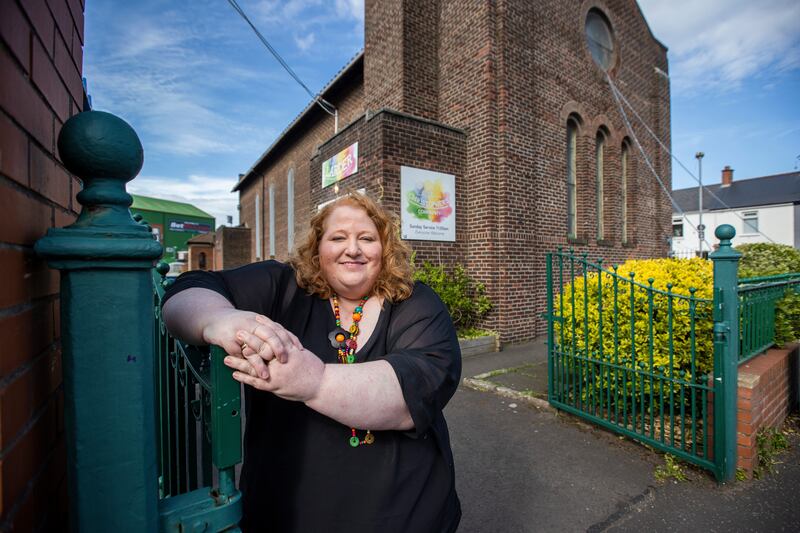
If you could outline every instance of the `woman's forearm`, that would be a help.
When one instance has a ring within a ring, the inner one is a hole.
[[[166,326],[172,335],[189,344],[198,345],[203,345],[209,342],[204,338],[203,333],[209,324],[218,319],[222,315],[234,309],[232,305],[226,298],[214,291],[202,288],[189,288],[176,294],[165,303],[162,310]]]
[[[411,430],[414,424],[404,399],[401,387],[392,366],[387,361],[373,361],[364,363],[347,365],[337,364],[326,364],[317,393],[313,398],[305,402],[309,407],[347,426],[363,429],[378,430]]]

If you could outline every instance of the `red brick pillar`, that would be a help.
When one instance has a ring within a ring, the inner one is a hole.
[[[84,95],[82,83],[83,2],[62,0],[35,1],[1,0],[0,5],[0,105],[0,280],[0,394],[0,524],[0,531],[61,530],[66,522],[66,460],[63,424],[63,396],[61,364],[59,282],[58,274],[33,254],[32,246],[49,228],[66,226],[74,220],[79,206],[74,199],[82,184],[65,170],[55,148],[55,135],[69,117],[83,110]]]

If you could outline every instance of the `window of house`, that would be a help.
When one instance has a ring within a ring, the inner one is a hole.
[[[758,211],[751,211],[749,212],[743,212],[743,233],[759,233],[758,224]]]
[[[596,139],[596,201],[597,223],[597,240],[604,240],[604,161],[606,137],[603,131],[598,131]]]
[[[288,172],[287,181],[287,248],[290,253],[292,251],[294,244],[294,169],[290,168]]]
[[[609,22],[603,13],[597,9],[591,9],[587,15],[585,23],[585,31],[588,47],[592,57],[596,64],[605,71],[609,70],[613,66],[614,58],[614,47],[613,36]]]
[[[621,156],[621,211],[622,233],[622,243],[628,243],[628,173],[629,151],[629,145],[623,142]]]
[[[269,250],[270,258],[274,258],[276,254],[275,245],[275,193],[274,184],[270,184],[268,191],[269,205]]]
[[[263,256],[263,245],[261,237],[261,204],[260,197],[257,193],[255,197],[255,250],[256,260],[261,260]]]
[[[567,120],[567,152],[566,156],[567,160],[567,220],[568,236],[575,239],[577,235],[577,205],[576,172],[577,124],[573,119]]]
[[[207,270],[207,260],[206,253],[204,252],[200,252],[199,257],[199,269],[202,270]]]
[[[672,234],[673,238],[678,237],[683,237],[684,235],[683,222],[683,218],[674,218],[672,222]]]

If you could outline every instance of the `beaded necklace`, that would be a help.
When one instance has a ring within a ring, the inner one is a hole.
[[[359,323],[363,315],[363,308],[369,296],[363,297],[358,305],[355,309],[352,316],[352,323],[348,331],[343,329],[341,323],[339,303],[337,295],[335,293],[332,298],[334,309],[336,328],[329,336],[332,345],[337,348],[339,361],[343,364],[353,364],[355,361],[355,354],[357,347],[357,339],[359,331]],[[349,439],[350,446],[355,447],[364,444],[372,444],[374,441],[374,435],[368,429],[363,440],[359,439],[355,428],[351,428],[351,436]]]

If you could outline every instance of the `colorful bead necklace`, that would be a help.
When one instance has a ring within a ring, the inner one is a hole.
[[[338,358],[341,364],[353,364],[355,361],[355,354],[357,347],[357,339],[359,331],[358,325],[362,318],[363,314],[363,308],[369,296],[363,297],[358,305],[355,309],[352,316],[352,323],[348,331],[343,329],[341,323],[339,303],[337,296],[334,294],[332,298],[334,308],[335,320],[337,328],[328,336],[332,345],[338,349]],[[349,440],[350,446],[355,447],[364,444],[372,444],[374,441],[374,435],[368,429],[363,440],[359,439],[355,428],[351,428],[351,436]]]

